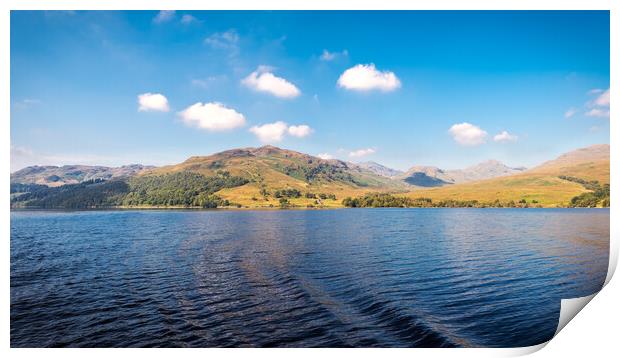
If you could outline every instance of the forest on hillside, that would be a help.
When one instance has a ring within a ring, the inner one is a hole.
[[[162,175],[133,177],[127,180],[113,180],[107,181],[99,179],[86,181],[78,184],[70,184],[57,187],[50,187],[33,184],[11,184],[11,190],[12,196],[11,207],[54,208],[92,208],[126,206],[177,206],[211,208],[231,205],[228,201],[222,199],[214,193],[224,188],[230,188],[239,186],[249,183],[247,179],[236,176],[232,176],[227,172],[219,171],[215,176],[207,177],[200,174],[189,172],[181,172]]]

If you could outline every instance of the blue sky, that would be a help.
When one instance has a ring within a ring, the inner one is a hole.
[[[492,158],[514,166],[532,166],[572,149],[598,143],[609,143],[609,12],[603,11],[502,12],[353,12],[257,12],[173,11],[11,12],[11,171],[33,164],[87,164],[118,165],[136,163],[160,165],[180,162],[192,155],[206,155],[226,149],[270,144],[311,154],[353,161],[372,160],[402,170],[414,165],[434,165],[448,169],[465,167]]]

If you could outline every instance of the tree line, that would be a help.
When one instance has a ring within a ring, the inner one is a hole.
[[[565,180],[581,184],[586,189],[591,191],[580,194],[572,198],[569,207],[610,207],[610,185],[608,184],[601,185],[598,181],[588,181],[580,178],[568,176],[559,176],[559,178]]]
[[[371,193],[355,198],[348,197],[344,199],[342,203],[344,207],[361,208],[373,208],[390,207],[413,208],[435,207],[444,208],[475,208],[498,207],[517,208],[540,207],[537,201],[533,200],[528,203],[524,198],[517,202],[512,200],[507,202],[500,202],[498,199],[490,203],[486,203],[475,200],[455,200],[451,199],[434,202],[431,198],[412,198],[401,196],[396,196],[386,193]]]
[[[16,207],[61,208],[88,208],[126,206],[175,206],[213,208],[220,206],[235,205],[213,194],[222,189],[240,186],[249,183],[247,179],[236,176],[232,176],[227,172],[218,171],[217,175],[208,177],[197,173],[187,172],[133,177],[128,180],[113,180],[107,181],[100,179],[86,181],[78,184],[70,184],[57,187],[31,186],[12,186],[11,191],[29,189],[31,191],[15,195],[11,200],[11,206]]]

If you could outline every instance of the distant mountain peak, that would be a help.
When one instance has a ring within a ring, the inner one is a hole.
[[[378,175],[390,178],[403,174],[403,172],[399,170],[393,169],[373,161],[367,161],[363,162],[357,163],[358,166],[362,168],[370,171]]]
[[[445,170],[432,166],[413,166],[400,178],[411,185],[426,187],[435,186],[441,186],[449,184],[455,184],[468,182],[487,179],[519,173],[525,170],[523,167],[517,168],[508,167],[503,163],[495,159],[491,159],[463,169],[453,170]]]

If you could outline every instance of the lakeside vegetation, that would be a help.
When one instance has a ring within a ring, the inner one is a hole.
[[[131,207],[141,208],[150,207],[192,208],[243,207],[242,205],[223,198],[215,193],[225,189],[235,188],[248,184],[250,180],[219,170],[214,177],[191,172],[180,172],[158,175],[138,176],[125,180],[111,180],[95,179],[76,184],[68,184],[56,187],[34,184],[11,184],[11,206],[15,208],[40,208],[44,209],[59,208],[75,209],[86,208]],[[333,193],[323,193],[303,192],[294,188],[282,188],[271,193],[265,189],[260,192],[264,200],[273,200],[269,207],[291,208],[296,207],[322,207],[325,201],[335,202],[337,198]],[[294,200],[312,200],[302,206]]]
[[[391,207],[414,208],[425,207],[464,208],[468,207],[479,208],[495,207],[498,208],[517,208],[544,207],[535,199],[529,199],[523,198],[515,202],[514,200],[504,201],[497,199],[493,201],[465,200],[457,200],[451,199],[434,201],[430,198],[424,197],[413,198],[405,196],[398,196],[386,193],[370,193],[359,197],[354,198],[348,197],[342,201],[343,206],[354,208],[372,208]],[[597,180],[589,181],[575,177],[565,176],[559,176],[560,179],[580,184],[588,191],[573,197],[567,205],[556,205],[556,207],[610,207],[610,184],[601,185]]]
[[[220,171],[216,176],[206,177],[200,174],[188,172],[183,172],[152,176],[142,176],[134,177],[128,180],[115,180],[105,181],[100,179],[87,181],[77,184],[69,184],[57,187],[48,187],[39,185],[15,186],[10,189],[15,193],[11,200],[11,206],[16,207],[53,208],[92,208],[130,206],[171,206],[213,208],[234,205],[227,200],[213,194],[224,188],[228,188],[246,184],[249,180],[236,176],[232,176],[227,172]],[[20,194],[17,190],[28,190]]]
[[[389,207],[412,208],[428,208],[432,207],[439,208],[485,208],[489,207],[508,208],[518,208],[543,207],[536,201],[528,202],[524,199],[517,202],[514,201],[502,202],[498,200],[491,202],[481,202],[477,200],[443,200],[434,202],[431,198],[411,198],[403,196],[397,196],[386,193],[371,193],[360,197],[354,198],[346,197],[342,203],[344,207],[359,208],[376,208]]]
[[[78,184],[69,184],[57,187],[51,187],[35,184],[11,184],[11,207],[42,208],[74,208],[137,207],[188,207],[207,208],[230,207],[250,207],[235,203],[216,194],[220,190],[244,186],[250,180],[219,170],[214,177],[190,172],[179,172],[161,175],[139,176],[124,180],[113,180],[107,181],[100,179],[86,181]],[[431,207],[440,208],[520,208],[543,207],[536,199],[504,200],[496,199],[492,201],[447,199],[437,200],[427,197],[410,197],[406,195],[375,192],[371,192],[355,197],[346,197],[339,204],[344,207],[357,208],[380,208],[384,207],[423,208]],[[336,195],[329,193],[304,192],[294,188],[276,189],[273,193],[263,188],[261,192],[262,200],[269,201],[271,196],[270,208],[298,208],[333,207],[338,203]],[[590,181],[570,176],[558,176],[561,180],[579,184],[588,191],[573,197],[568,203],[555,207],[610,207],[610,186],[594,180]]]
[[[581,194],[572,198],[570,204],[571,207],[610,207],[610,185],[606,184],[602,185],[596,180],[589,181],[579,178],[568,176],[560,176],[561,179],[581,184],[585,188],[590,191]]]

